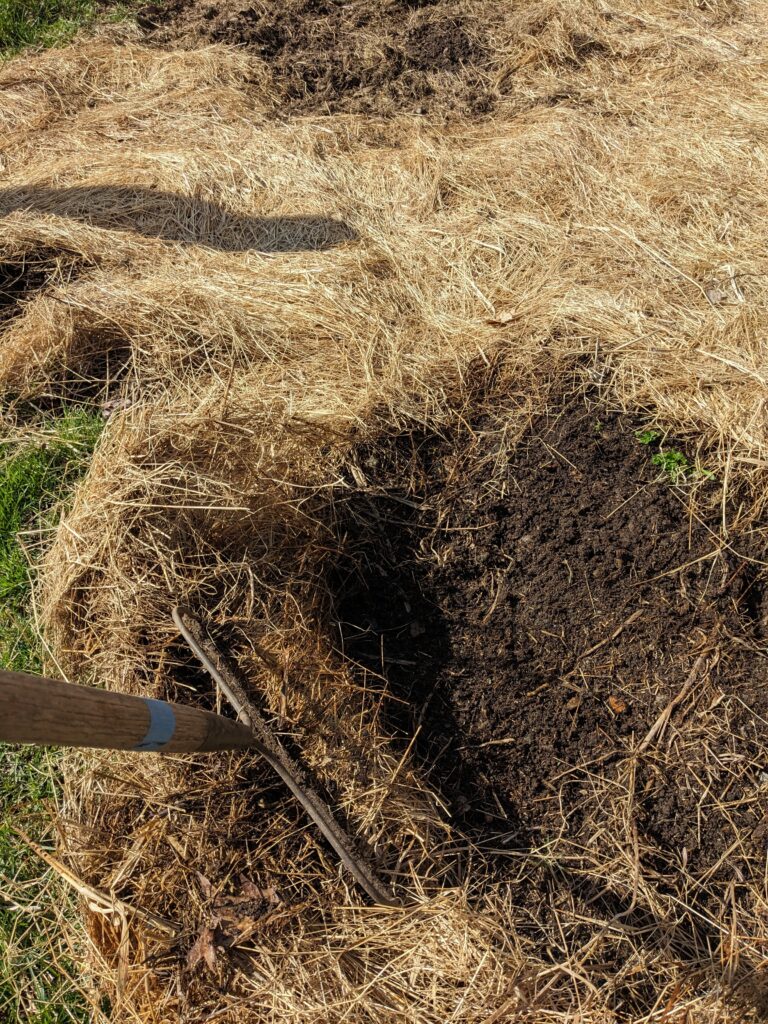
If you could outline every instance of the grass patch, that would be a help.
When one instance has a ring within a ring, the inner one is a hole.
[[[58,922],[51,908],[54,900],[65,907],[70,894],[60,891],[57,883],[17,836],[0,819],[0,1020],[33,1024],[85,1024],[91,1017],[71,979],[67,964],[60,954],[55,936]],[[13,818],[39,838],[44,834],[54,792],[53,775],[54,757],[44,749],[0,747],[0,804],[5,818]]]
[[[79,28],[93,19],[96,12],[96,3],[92,0],[13,0],[6,0],[0,7],[0,52],[8,56],[30,46],[47,46],[59,44],[68,40]]]
[[[0,0],[0,57],[9,57],[28,47],[45,47],[61,45],[69,41],[79,29],[91,24],[104,13],[105,5],[94,0]],[[121,20],[131,14],[132,4],[112,4],[105,19],[112,21]]]
[[[43,838],[55,795],[54,768],[56,755],[40,748],[0,746],[0,1020],[39,1024],[67,1024],[91,1019],[69,977],[66,963],[53,956],[49,937],[55,929],[55,915],[49,911],[55,884],[48,874],[41,877],[41,865],[8,827],[13,819],[38,838]],[[41,668],[42,649],[31,618],[32,589],[38,553],[57,521],[73,487],[87,467],[103,423],[98,415],[75,409],[46,424],[29,443],[8,446],[0,458],[0,667],[16,671],[37,671]]]
[[[662,437],[662,435],[660,431],[652,429],[647,429],[636,433],[636,438],[639,443],[646,446],[652,445]]]
[[[40,650],[29,620],[31,583],[35,554],[48,531],[54,527],[60,512],[61,503],[87,466],[102,426],[102,420],[93,413],[73,409],[52,423],[37,442],[8,453],[0,463],[0,666],[17,671],[35,671],[40,669]]]

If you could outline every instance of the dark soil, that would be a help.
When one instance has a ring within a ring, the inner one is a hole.
[[[399,109],[426,115],[434,109],[484,115],[493,108],[495,100],[484,73],[488,59],[481,26],[474,23],[458,0],[270,0],[257,4],[241,0],[172,0],[166,3],[150,3],[140,10],[137,21],[149,40],[163,44],[174,42],[189,46],[218,42],[245,46],[268,63],[281,109],[287,112],[392,112]]]
[[[44,258],[34,257],[27,261],[15,262],[0,262],[0,329],[6,323],[21,312],[21,304],[24,299],[45,286],[52,268],[52,260]]]
[[[349,558],[335,582],[337,627],[346,656],[381,674],[402,703],[392,702],[391,727],[409,737],[418,731],[419,754],[455,818],[481,842],[524,849],[561,835],[583,844],[607,811],[595,798],[590,776],[601,780],[643,739],[669,701],[680,692],[700,652],[710,666],[672,716],[664,735],[638,763],[635,808],[640,841],[661,863],[683,862],[692,873],[714,866],[738,832],[747,845],[762,839],[763,803],[745,783],[716,779],[702,812],[704,758],[736,748],[748,766],[762,747],[754,711],[768,718],[768,661],[765,656],[766,604],[757,566],[735,553],[762,554],[758,533],[730,538],[731,550],[721,547],[717,514],[706,527],[688,512],[692,488],[698,479],[698,506],[717,505],[718,484],[692,471],[674,487],[651,458],[678,447],[669,439],[644,445],[636,437],[640,422],[589,407],[579,397],[551,416],[541,417],[511,452],[490,420],[481,420],[444,438],[413,433],[394,440],[386,457],[363,444],[352,454],[345,545]],[[720,692],[727,697],[715,714],[706,714]]]

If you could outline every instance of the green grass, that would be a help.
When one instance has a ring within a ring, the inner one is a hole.
[[[55,899],[61,908],[71,896],[59,890],[59,883],[47,873],[36,857],[0,818],[0,1021],[30,1024],[85,1024],[91,1018],[82,998],[68,975],[68,966],[57,947],[57,922],[50,903]],[[47,809],[53,796],[52,764],[46,751],[35,748],[0,747],[0,805],[4,814],[18,821],[25,830],[40,838],[45,831]],[[6,904],[4,897],[14,900]]]
[[[45,47],[61,45],[69,41],[79,29],[91,25],[97,20],[118,21],[128,17],[135,6],[135,2],[115,3],[110,5],[109,13],[104,13],[104,4],[93,0],[0,0],[0,59],[11,56],[28,47]]]
[[[0,0],[0,53],[9,55],[30,46],[49,46],[66,42],[81,26],[90,22],[96,14],[96,3],[92,0]]]
[[[19,671],[34,671],[40,668],[40,650],[29,618],[31,581],[30,562],[57,520],[59,505],[87,466],[103,424],[99,417],[89,412],[74,410],[55,420],[36,443],[7,453],[0,461],[0,665]]]
[[[55,754],[39,748],[0,746],[0,1022],[38,1024],[85,1024],[91,1016],[68,977],[66,961],[52,957],[50,936],[55,933],[56,924],[50,901],[65,899],[39,861],[8,825],[13,820],[38,839],[44,838],[55,796]],[[36,562],[76,483],[87,468],[103,424],[99,415],[74,409],[42,425],[32,441],[19,445],[13,442],[0,449],[0,667],[17,671],[39,671],[43,652],[31,619],[31,604]],[[8,904],[9,890],[16,904],[29,911]]]

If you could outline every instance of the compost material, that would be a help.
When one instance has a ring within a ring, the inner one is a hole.
[[[353,455],[354,476],[367,484],[352,502],[347,550],[360,572],[344,576],[336,620],[346,654],[385,678],[396,698],[391,705],[392,728],[417,739],[421,756],[453,814],[485,846],[528,849],[564,836],[584,846],[611,809],[604,782],[636,752],[633,823],[651,858],[672,859],[692,870],[729,871],[722,859],[737,832],[750,845],[762,836],[765,799],[736,780],[711,779],[708,757],[748,764],[758,749],[759,716],[768,717],[764,595],[756,532],[723,540],[716,517],[705,522],[703,510],[719,491],[717,480],[659,431],[643,431],[641,421],[606,413],[579,398],[536,420],[516,446],[487,418],[440,438],[418,434],[396,439],[385,461],[364,445]],[[710,730],[724,693],[738,698],[722,732]]]
[[[401,109],[424,114],[435,108],[479,115],[491,111],[495,98],[489,85],[487,48],[482,29],[465,5],[451,0],[397,0],[339,3],[334,0],[290,0],[284,3],[243,4],[240,0],[173,0],[169,3],[146,4],[137,18],[148,39],[164,44],[174,42],[189,45],[218,42],[244,46],[266,61],[282,108],[300,112],[387,112]]]

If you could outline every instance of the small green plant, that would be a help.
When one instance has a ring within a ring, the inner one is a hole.
[[[678,484],[690,478],[697,478],[714,479],[715,475],[712,471],[691,463],[684,453],[676,449],[662,450],[655,453],[651,458],[651,463],[661,468],[672,484]],[[636,432],[635,436],[637,441],[644,446],[654,445],[662,439],[663,435],[661,431],[651,428]]]
[[[660,431],[652,429],[647,429],[636,433],[636,438],[639,443],[647,446],[653,444],[662,436]]]
[[[654,454],[651,460],[652,464],[661,467],[672,483],[677,483],[686,478],[692,469],[691,463],[683,453],[674,449]]]

